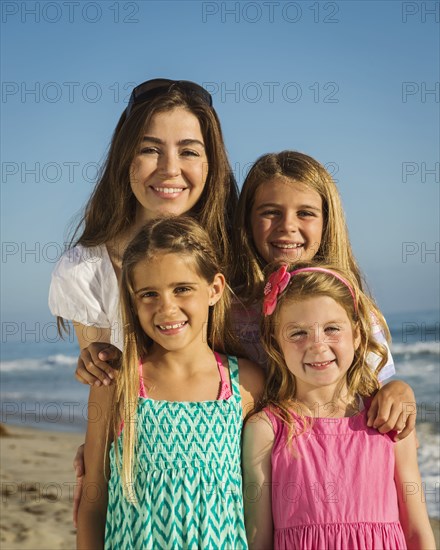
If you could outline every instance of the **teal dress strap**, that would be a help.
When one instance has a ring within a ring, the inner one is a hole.
[[[240,396],[239,378],[239,374],[238,361],[237,357],[228,355],[227,358],[230,372],[230,376],[232,389],[233,394]]]

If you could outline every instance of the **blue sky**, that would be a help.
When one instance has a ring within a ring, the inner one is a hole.
[[[2,323],[44,323],[52,319],[46,305],[50,274],[62,249],[68,223],[81,209],[92,190],[97,165],[102,161],[115,125],[134,84],[157,77],[193,80],[211,90],[222,125],[230,158],[240,186],[248,165],[263,153],[293,148],[314,156],[333,172],[341,192],[353,247],[370,286],[385,314],[439,308],[439,67],[439,2],[359,1],[315,2],[218,2],[187,1],[103,2],[16,2],[2,1],[1,74],[2,81],[1,138]]]

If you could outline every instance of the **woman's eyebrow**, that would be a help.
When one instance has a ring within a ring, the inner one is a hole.
[[[186,138],[184,139],[180,140],[176,143],[180,146],[191,145],[198,145],[205,149],[204,143],[197,139],[193,138]],[[145,135],[142,139],[143,142],[151,142],[160,145],[164,145],[164,141],[158,138],[151,136]]]

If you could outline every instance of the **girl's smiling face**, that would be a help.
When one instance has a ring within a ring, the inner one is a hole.
[[[256,249],[267,264],[276,260],[284,260],[290,263],[296,261],[311,261],[320,247],[323,230],[323,216],[321,196],[315,191],[298,182],[281,177],[277,177],[260,185],[255,194],[251,215],[252,235]]]
[[[360,341],[358,330],[354,329],[344,308],[331,297],[321,295],[296,302],[288,302],[282,305],[279,315],[276,339],[283,355],[288,368],[296,378],[297,383],[298,397],[304,392],[320,387],[337,384],[346,374],[353,362],[355,351],[359,345]]]
[[[207,342],[206,334],[209,310],[210,306],[215,304],[221,297],[225,283],[223,275],[219,274],[214,275],[213,283],[209,283],[197,273],[191,256],[173,253],[159,253],[151,259],[141,261],[134,267],[133,274],[134,300],[137,314],[142,329],[154,342],[153,347],[159,347],[168,351],[175,351],[182,350],[194,344],[196,349],[200,350],[200,346]]]
[[[138,214],[145,221],[161,215],[180,215],[191,210],[198,201],[203,191],[208,173],[208,161],[199,121],[196,116],[184,108],[176,108],[170,111],[160,112],[153,116],[150,123],[145,129],[143,138],[130,169],[130,180],[131,188],[138,202]]]

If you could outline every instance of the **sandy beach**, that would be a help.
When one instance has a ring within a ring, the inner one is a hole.
[[[72,523],[72,500],[74,481],[72,462],[77,448],[83,441],[83,435],[75,433],[47,432],[36,429],[5,425],[0,434],[1,492],[0,541],[2,550],[30,549],[37,550],[67,549],[71,550],[75,548],[75,530]],[[440,548],[440,521],[432,520],[438,548]]]
[[[2,550],[17,549],[66,549],[73,550],[76,545],[76,533],[72,521],[72,502],[74,482],[75,478],[72,463],[76,450],[83,441],[84,435],[75,433],[45,432],[37,429],[6,426],[7,433],[1,435],[0,444],[1,482],[0,546]]]

